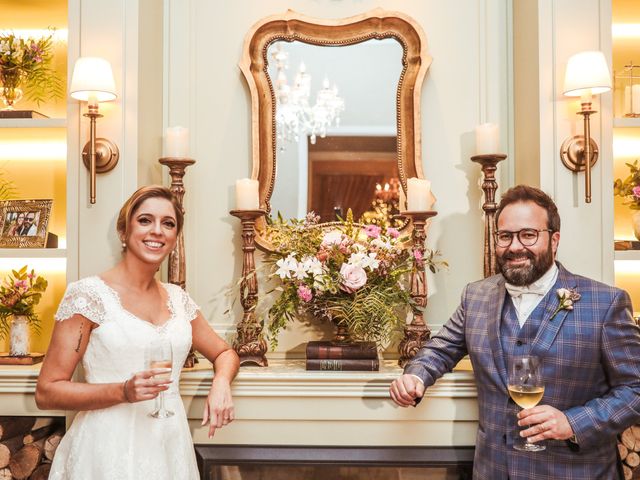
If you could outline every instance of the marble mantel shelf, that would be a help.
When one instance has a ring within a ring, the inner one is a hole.
[[[380,371],[374,372],[347,371],[343,372],[321,371],[305,371],[304,360],[291,360],[289,361],[271,361],[270,367],[242,367],[234,382],[233,389],[235,396],[303,397],[330,397],[389,398],[388,388],[391,382],[401,374],[402,370],[391,360],[381,362]],[[428,397],[475,398],[477,394],[473,373],[463,369],[446,375],[427,391]],[[182,372],[180,390],[183,395],[194,396],[202,396],[207,395],[213,374],[211,364],[202,360],[195,368]]]

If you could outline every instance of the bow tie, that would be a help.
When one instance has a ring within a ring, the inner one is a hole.
[[[530,286],[518,286],[505,283],[505,287],[511,297],[514,298],[520,297],[523,294],[535,294],[543,296],[546,294],[546,289],[542,287]]]

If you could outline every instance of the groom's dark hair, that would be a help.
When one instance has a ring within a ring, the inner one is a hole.
[[[499,217],[504,208],[511,204],[519,202],[532,202],[546,210],[548,219],[547,227],[554,232],[560,232],[561,222],[557,207],[553,200],[546,193],[539,189],[528,185],[517,185],[507,190],[502,196],[496,212],[495,221],[497,226]]]

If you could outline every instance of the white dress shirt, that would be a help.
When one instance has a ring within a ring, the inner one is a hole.
[[[539,279],[530,285],[521,287],[505,283],[505,287],[511,298],[517,313],[518,321],[521,328],[530,315],[540,302],[553,286],[557,280],[558,272],[558,267],[554,262],[547,272]]]

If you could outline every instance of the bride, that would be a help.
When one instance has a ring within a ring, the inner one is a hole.
[[[228,344],[213,331],[189,295],[178,286],[160,282],[154,277],[162,262],[174,248],[183,224],[182,210],[171,192],[163,186],[147,186],[139,189],[123,205],[117,221],[117,230],[123,246],[122,260],[109,271],[69,284],[59,307],[51,342],[37,383],[36,400],[39,409],[80,410],[58,448],[51,468],[50,479],[194,479],[199,478],[191,436],[178,385],[181,369],[191,345],[213,363],[215,373],[203,413],[203,425],[208,423],[209,436],[235,418],[230,384],[237,373],[239,364],[238,356]],[[170,344],[172,352],[172,369],[148,368],[149,347],[161,341]],[[165,408],[175,414],[166,418],[155,418],[149,415],[160,392],[164,398]],[[78,362],[82,362],[86,382],[71,380]]]

